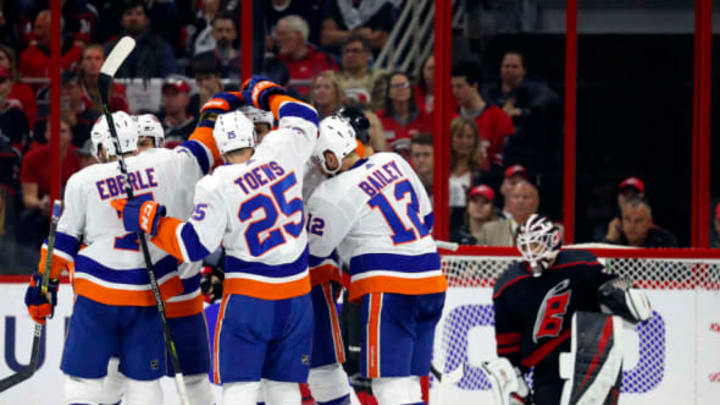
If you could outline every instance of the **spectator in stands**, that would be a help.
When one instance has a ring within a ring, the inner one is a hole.
[[[332,57],[318,50],[315,46],[308,43],[309,29],[307,22],[301,17],[296,15],[292,15],[281,18],[278,22],[274,30],[278,51],[278,57],[286,66],[289,72],[290,80],[288,85],[296,89],[303,97],[307,97],[310,89],[309,82],[316,74],[326,70],[337,70],[338,66]]]
[[[386,139],[389,145],[389,149],[402,155],[407,158],[409,154],[410,140],[414,134],[422,132],[431,132],[431,121],[429,116],[417,110],[409,76],[402,72],[395,72],[388,76],[385,98],[385,109],[377,112],[383,126]]]
[[[640,198],[635,198],[626,201],[622,204],[621,209],[622,214],[621,221],[621,230],[619,233],[615,227],[609,228],[604,242],[622,245],[627,245],[635,247],[653,248],[666,247],[678,247],[678,242],[676,237],[669,231],[659,227],[653,223],[652,210],[650,205],[646,199]]]
[[[429,115],[434,111],[434,84],[435,64],[434,55],[431,53],[423,62],[419,67],[416,73],[415,86],[415,99],[418,110]],[[452,98],[448,102],[447,110],[451,111],[450,116],[457,114],[457,106]]]
[[[195,59],[192,64],[192,69],[198,90],[197,94],[192,95],[189,109],[194,115],[199,116],[200,107],[206,103],[213,95],[223,90],[224,87],[221,81],[221,70],[217,60],[213,59]]]
[[[327,49],[332,49],[333,53],[337,53],[337,48],[349,36],[355,34],[359,35],[366,39],[373,51],[379,51],[385,45],[399,14],[398,10],[393,1],[385,0],[339,0],[335,1],[325,1],[325,9],[323,15],[323,23],[320,44]]]
[[[334,113],[344,104],[345,98],[345,94],[341,87],[338,79],[334,71],[329,70],[317,74],[312,78],[311,85],[311,90],[309,96],[311,104],[316,108],[320,119],[324,118]]]
[[[192,114],[188,114],[187,110],[190,100],[190,93],[191,89],[189,81],[186,77],[179,75],[171,75],[166,78],[162,86],[162,101],[163,109],[158,117],[162,123],[165,131],[165,137],[166,147],[171,148],[180,143],[188,139],[195,127],[197,122],[196,116]]]
[[[468,60],[461,62],[453,66],[451,77],[452,94],[459,108],[459,113],[462,117],[475,120],[482,140],[488,142],[487,156],[482,169],[489,170],[493,164],[502,166],[503,160],[503,148],[507,137],[513,134],[515,130],[510,116],[497,106],[491,105],[484,100],[480,92],[480,86],[482,79],[482,71],[480,66],[477,62]]]
[[[215,49],[217,39],[213,33],[215,29],[214,25],[214,21],[221,11],[220,0],[203,0],[197,12],[194,22],[186,27],[189,37],[188,51],[190,55],[195,55]],[[235,32],[237,32],[237,27],[235,26]]]
[[[50,125],[48,125],[45,132],[45,137],[48,143],[27,153],[23,160],[20,178],[22,193],[22,198],[25,209],[21,214],[19,228],[18,241],[34,247],[40,247],[47,233],[48,215],[51,204],[50,198],[51,182],[52,175],[55,171],[50,166],[51,158],[50,143]],[[76,148],[71,144],[72,136],[69,122],[64,112],[60,122],[60,164],[61,168],[60,179],[61,194],[69,177],[80,169],[80,160],[74,152]]]
[[[478,245],[499,246],[514,246],[518,227],[522,224],[529,218],[531,214],[538,212],[539,204],[539,194],[537,189],[534,185],[527,181],[521,181],[510,189],[508,197],[508,209],[511,215],[510,217],[487,222],[482,228],[480,237],[478,240]]]
[[[492,188],[485,184],[481,184],[472,188],[468,195],[468,202],[464,222],[460,228],[451,228],[451,241],[466,245],[475,245],[479,239],[483,237],[482,233],[482,229],[485,224],[491,221],[495,221],[499,219],[497,210],[493,204],[495,194]]]
[[[371,50],[368,42],[361,35],[352,35],[347,38],[342,47],[341,55],[342,69],[338,72],[338,76],[341,86],[345,91],[347,97],[356,103],[370,105],[375,112],[383,108],[387,72],[381,69],[371,69],[369,65],[371,54]]]
[[[22,109],[22,104],[17,100],[9,97],[13,82],[11,80],[9,70],[5,67],[0,66],[0,141],[12,147],[20,154],[24,151],[29,141],[29,129],[27,124],[26,117]]]
[[[711,232],[711,248],[720,248],[720,201],[715,206],[713,212],[713,226]]]
[[[99,113],[102,109],[100,96],[98,92],[97,82],[101,67],[105,60],[104,50],[102,46],[98,44],[90,44],[83,51],[79,71],[80,85],[83,95],[83,101],[87,109],[93,109]],[[124,85],[114,81],[110,87],[109,96],[109,108],[112,112],[121,110],[129,113],[129,107]]]
[[[219,13],[212,21],[212,25],[211,36],[213,40],[212,46],[199,53],[196,53],[193,59],[193,63],[210,60],[216,62],[219,66],[222,78],[228,78],[239,79],[241,71],[241,53],[233,45],[238,36],[237,23],[231,15],[226,13]]]
[[[524,166],[517,164],[507,167],[504,173],[504,178],[500,188],[500,193],[503,199],[502,204],[503,202],[502,217],[509,218],[512,216],[508,207],[509,197],[509,192],[519,183],[523,181],[528,181],[534,184],[536,184],[529,172]]]
[[[483,174],[481,169],[484,158],[484,152],[481,146],[477,128],[473,120],[457,117],[451,123],[450,129],[451,139],[450,174],[449,182],[450,212],[450,229],[458,229],[462,224],[466,209],[466,197],[473,184],[480,184]]]
[[[557,101],[557,96],[550,88],[543,84],[526,78],[527,71],[524,54],[516,51],[510,51],[505,53],[500,66],[500,78],[486,87],[483,92],[489,102],[501,107],[507,114],[511,116],[516,126],[520,125],[533,114],[543,112],[552,103]]]
[[[17,100],[20,104],[25,115],[27,126],[32,130],[34,126],[37,113],[37,105],[34,91],[29,85],[19,81],[19,76],[16,63],[15,52],[9,47],[0,44],[0,69],[4,68],[8,70],[8,80],[11,85],[9,93],[7,97],[8,100],[13,99]]]
[[[310,32],[308,40],[311,44],[320,44],[320,33],[322,24],[323,0],[270,0],[265,10],[265,22],[268,33],[272,33],[280,18],[291,15],[298,15],[308,22],[310,28]],[[265,38],[266,44],[266,49],[272,49],[275,45],[275,40],[269,35]]]
[[[372,148],[374,153],[377,152],[382,152],[386,150],[386,142],[383,129],[382,124],[378,116],[374,112],[370,110],[369,106],[366,105],[361,108],[368,119],[370,123],[370,127],[369,131],[370,137],[370,145]]]
[[[50,21],[50,10],[45,9],[39,12],[35,20],[33,31],[34,39],[30,42],[30,46],[21,53],[19,63],[19,70],[24,78],[45,78],[49,77],[50,61],[50,44],[51,40]],[[79,62],[82,53],[83,45],[81,42],[63,38],[62,41],[62,56],[61,65],[63,70],[74,70]],[[32,87],[36,90],[44,85],[35,83]]]
[[[646,199],[644,181],[636,177],[629,177],[620,182],[618,189],[616,209],[616,216],[609,222],[605,231],[605,239],[608,239],[608,236],[620,235],[622,232],[622,206],[628,201],[636,199]]]
[[[176,72],[176,63],[172,48],[167,42],[150,30],[150,20],[145,2],[138,0],[126,0],[124,4],[121,19],[121,24],[125,35],[131,36],[136,42],[136,46],[116,73],[116,77],[126,78],[142,78],[165,77]],[[115,44],[117,40],[106,45],[106,52],[110,51]]]
[[[69,72],[65,72],[62,76],[61,99],[61,109],[65,111],[67,120],[71,127],[72,137],[72,144],[76,147],[81,148],[90,137],[90,132],[92,127],[95,122],[101,115],[101,110],[94,109],[92,105],[88,106],[85,102],[84,92],[81,86],[79,78],[75,73]]]
[[[410,162],[415,171],[423,184],[428,195],[432,198],[433,186],[434,158],[433,136],[429,133],[420,133],[412,136],[410,151]]]

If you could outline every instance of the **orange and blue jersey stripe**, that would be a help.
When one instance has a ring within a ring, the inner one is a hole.
[[[303,119],[312,123],[317,127],[319,122],[317,111],[310,105],[292,97],[284,95],[272,95],[269,101],[269,104],[271,111],[277,120],[288,117],[295,117]]]
[[[308,265],[309,250],[307,246],[300,256],[294,262],[276,265],[270,265],[259,262],[245,261],[228,255],[225,259],[225,278],[223,286],[224,293],[244,295],[267,300],[280,300],[299,296],[309,293],[311,289]]]
[[[79,249],[80,245],[79,240],[74,236],[58,231],[56,233],[50,272],[51,279],[55,279],[59,278],[63,270],[70,271],[70,265],[73,261]],[[41,258],[38,264],[38,271],[42,274],[44,271],[47,254],[47,238],[43,244],[41,250]]]
[[[383,292],[412,295],[429,294],[444,292],[447,288],[446,281],[441,269],[440,256],[435,252],[417,255],[405,255],[385,253],[372,253],[355,256],[350,261],[350,276],[351,282],[349,290],[349,300],[354,301],[366,294],[376,292]]]
[[[191,277],[187,278],[181,278],[183,290],[177,295],[167,300],[166,305],[166,310],[168,318],[176,318],[192,316],[200,313],[204,311],[203,302],[203,297],[201,293],[200,286],[201,275],[198,273]]]
[[[157,235],[151,238],[151,242],[161,249],[178,259],[184,262],[192,262],[197,261],[205,257],[211,253],[202,243],[192,224],[188,222],[184,222],[176,218],[168,217],[164,217],[159,220]]]
[[[327,257],[320,257],[312,255],[309,255],[308,263],[310,270],[310,281],[312,287],[332,281],[342,282],[341,270],[339,268],[339,261],[337,251],[335,250]]]
[[[80,254],[76,256],[72,283],[75,293],[100,303],[108,305],[127,306],[152,306],[156,305],[155,299],[151,289],[147,268],[125,269],[120,270],[109,268],[86,256]],[[154,272],[163,299],[167,299],[182,292],[183,287],[177,272],[177,262],[172,256],[167,256],[154,264]]]

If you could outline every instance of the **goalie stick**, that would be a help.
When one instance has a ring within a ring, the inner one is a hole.
[[[103,113],[107,121],[114,144],[118,161],[128,200],[134,199],[134,193],[128,177],[128,172],[120,146],[119,140],[112,116],[109,110],[109,90],[116,72],[135,47],[135,42],[130,36],[125,36],[118,41],[101,67],[98,82],[98,88],[102,101]],[[189,405],[188,395],[176,348],[167,319],[165,307],[154,272],[146,238],[142,231],[137,234],[139,240],[151,286],[162,325],[163,335],[166,348],[175,373],[175,379],[179,395],[183,405]]]
[[[35,323],[34,328],[32,349],[31,350],[31,356],[29,364],[10,376],[0,380],[0,393],[30,378],[36,370],[39,359],[40,345],[42,336],[45,328],[43,324]],[[48,237],[47,250],[41,284],[41,292],[51,301],[52,297],[48,295],[48,288],[50,277],[50,270],[54,248],[56,231],[63,203],[59,200],[54,200],[53,205],[50,229]]]

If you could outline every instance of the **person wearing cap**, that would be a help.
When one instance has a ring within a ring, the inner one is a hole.
[[[526,180],[522,180],[509,190],[506,205],[509,215],[507,218],[499,219],[487,222],[481,229],[481,236],[478,240],[478,245],[497,246],[515,246],[515,239],[519,226],[524,223],[533,214],[538,213],[539,203],[539,193],[537,188],[530,182]]]
[[[164,77],[177,72],[175,57],[171,46],[163,39],[150,30],[150,20],[146,3],[141,0],[126,0],[123,4],[120,23],[124,31],[122,35],[129,35],[136,41],[136,46],[117,71],[115,77],[120,78],[143,78]],[[122,36],[106,44],[105,50],[107,54]]]
[[[487,222],[498,220],[498,215],[497,210],[493,204],[495,193],[492,188],[485,184],[481,184],[471,188],[468,197],[468,201],[464,224],[458,229],[453,230],[451,237],[451,241],[466,245],[476,245],[478,240],[482,237],[482,228]]]
[[[608,234],[603,242],[608,243],[636,247],[649,248],[672,247],[678,247],[678,242],[676,236],[669,231],[654,224],[652,213],[652,209],[648,201],[643,198],[635,198],[625,201],[621,207],[620,231],[619,235],[614,228],[608,229]]]
[[[501,215],[508,219],[512,216],[508,208],[508,195],[511,189],[521,182],[526,181],[533,183],[532,177],[527,169],[523,166],[519,164],[515,164],[506,168],[503,181],[500,187],[500,193],[503,199],[503,207]]]
[[[170,75],[164,81],[162,88],[162,104],[163,108],[159,116],[165,130],[165,134],[166,142],[171,145],[186,141],[195,128],[197,121],[195,115],[189,114],[187,110],[190,100],[190,94],[191,88],[187,77],[179,75]]]
[[[622,233],[622,223],[621,219],[622,215],[622,208],[626,202],[635,199],[645,199],[645,185],[643,181],[636,177],[629,177],[620,182],[618,187],[617,202],[617,215],[609,222],[604,240],[618,240]]]

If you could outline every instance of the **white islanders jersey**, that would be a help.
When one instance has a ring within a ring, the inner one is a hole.
[[[202,179],[196,186],[193,214],[186,223],[178,223],[169,232],[174,232],[170,249],[176,257],[182,257],[184,261],[198,260],[213,251],[222,243],[226,253],[224,266],[225,274],[224,291],[269,300],[283,299],[301,295],[310,291],[307,263],[308,254],[302,194],[304,167],[311,154],[317,139],[317,115],[312,107],[288,97],[279,107],[279,128],[266,135],[249,160],[241,164],[230,164],[216,168],[213,174]]]
[[[388,292],[404,294],[427,294],[445,291],[446,285],[435,243],[431,235],[433,216],[430,201],[421,182],[411,167],[400,155],[393,153],[377,153],[366,159],[361,159],[350,169],[321,183],[312,195],[308,203],[309,215],[308,229],[311,261],[318,264],[331,255],[336,247],[339,256],[349,260],[350,280],[349,294],[352,301],[370,292]]]

